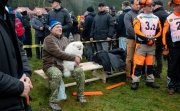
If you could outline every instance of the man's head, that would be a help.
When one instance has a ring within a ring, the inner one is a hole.
[[[36,10],[36,15],[38,16],[42,16],[42,11],[40,10]]]
[[[130,6],[130,2],[128,1],[123,1],[122,3],[122,7],[121,7],[123,11],[127,6],[128,8]]]
[[[94,12],[94,8],[91,6],[87,8],[87,11],[90,12]]]
[[[130,1],[131,5],[131,8],[136,11],[139,11],[140,9],[139,0],[132,0]]]
[[[116,15],[116,10],[115,6],[111,6],[110,9],[110,14],[112,15]]]
[[[61,23],[53,19],[54,20],[50,20],[50,30],[53,35],[57,37],[60,37],[62,34],[62,27]]]
[[[169,4],[170,7],[173,7],[173,10],[176,12],[180,12],[180,0],[170,0],[168,4]]]
[[[52,5],[50,6],[54,9],[56,9],[60,8],[61,4],[61,0],[48,0],[48,2]]]
[[[163,3],[162,0],[156,0],[155,2],[154,0],[153,6],[153,10],[155,10],[161,7],[163,7]]]
[[[147,13],[151,13],[153,8],[152,6],[153,4],[153,0],[140,0],[140,2],[139,2],[142,9],[143,7],[143,12],[149,14]]]
[[[99,13],[100,12],[104,12],[106,9],[106,5],[103,3],[99,3],[98,8]]]

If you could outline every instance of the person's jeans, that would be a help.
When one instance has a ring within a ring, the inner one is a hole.
[[[102,50],[109,51],[109,43],[107,42],[97,42],[96,44],[96,48],[97,52]]]
[[[127,40],[126,37],[119,37],[119,48],[121,48],[126,51]]]

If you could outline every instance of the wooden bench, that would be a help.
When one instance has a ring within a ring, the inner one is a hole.
[[[93,62],[84,62],[86,63],[81,63],[80,66],[83,70],[84,71],[92,71],[93,78],[87,79],[86,78],[85,83],[94,81],[102,79],[101,80],[104,82],[102,83],[106,83],[106,79],[112,77],[126,73],[124,72],[113,73],[112,75],[107,75],[103,70],[103,66]],[[48,79],[48,77],[47,77],[42,69],[38,70],[35,70],[34,72],[39,75],[45,79]],[[72,82],[72,83],[65,84],[65,87],[73,86],[76,85],[76,82]],[[97,70],[102,70],[98,72],[97,71]]]

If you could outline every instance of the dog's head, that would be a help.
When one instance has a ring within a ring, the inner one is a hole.
[[[76,42],[72,42],[66,47],[65,52],[71,54],[78,56],[82,58],[83,51],[83,47],[84,47],[82,42],[78,41],[74,41]]]
[[[83,46],[82,42],[78,41],[74,42],[72,42],[72,46],[76,47],[78,49],[76,50],[83,51],[84,46]]]

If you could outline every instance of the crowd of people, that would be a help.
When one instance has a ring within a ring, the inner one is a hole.
[[[62,0],[48,0],[52,8],[47,15],[44,15],[41,10],[37,10],[35,16],[30,19],[26,10],[21,12],[15,11],[15,19],[9,18],[10,10],[6,9],[7,0],[1,0],[0,3],[0,34],[2,53],[0,59],[2,64],[0,68],[0,78],[1,76],[0,84],[3,88],[0,88],[0,101],[4,104],[0,104],[0,110],[27,111],[31,111],[31,107],[29,105],[29,92],[33,87],[30,79],[31,71],[27,61],[27,57],[32,57],[32,52],[31,48],[22,49],[22,43],[25,45],[32,45],[32,35],[31,28],[35,29],[35,44],[43,44],[43,48],[39,47],[36,48],[36,56],[38,59],[42,59],[43,65],[43,69],[49,79],[49,85],[51,92],[49,99],[49,106],[55,111],[61,111],[62,109],[58,104],[61,100],[66,99],[65,88],[63,80],[63,61],[75,61],[75,69],[70,73],[75,79],[77,83],[77,101],[84,104],[86,101],[84,94],[85,75],[82,69],[79,65],[81,61],[81,57],[66,53],[64,50],[69,43],[73,41],[84,41],[84,56],[89,61],[93,61],[93,57],[95,52],[97,53],[103,51],[108,52],[113,49],[120,49],[124,51],[126,55],[124,62],[125,62],[126,82],[129,83],[132,90],[137,90],[139,87],[140,79],[142,75],[146,75],[146,86],[152,88],[157,89],[161,87],[155,82],[155,78],[161,78],[162,74],[163,60],[163,53],[167,60],[168,63],[167,68],[167,76],[168,80],[167,84],[168,92],[171,95],[176,92],[180,92],[180,65],[177,64],[180,62],[180,51],[179,53],[180,45],[180,0],[169,0],[169,7],[172,8],[172,12],[168,13],[164,8],[163,1],[159,0],[129,0],[123,1],[121,5],[122,11],[117,12],[116,8],[113,6],[108,6],[102,2],[98,4],[97,13],[95,11],[94,7],[89,6],[83,16],[79,21],[75,16],[68,12],[66,8],[62,7]],[[6,102],[10,100],[10,103]]]

